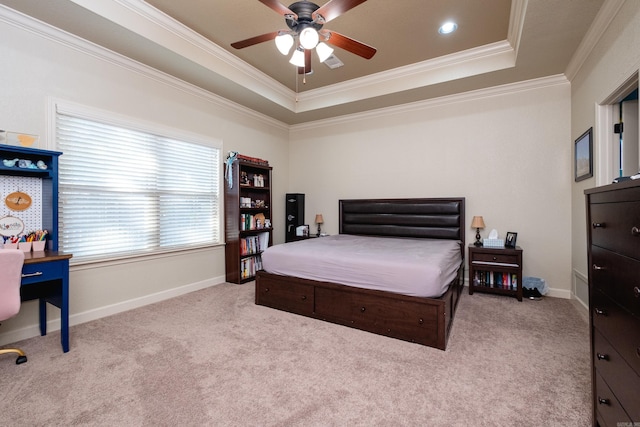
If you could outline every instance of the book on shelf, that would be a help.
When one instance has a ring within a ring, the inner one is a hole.
[[[480,271],[476,270],[472,279],[475,286],[497,288],[508,290],[518,290],[518,281],[516,273],[486,271]]]
[[[241,279],[247,279],[255,276],[257,271],[262,269],[262,263],[260,255],[250,257],[241,259],[240,266]]]

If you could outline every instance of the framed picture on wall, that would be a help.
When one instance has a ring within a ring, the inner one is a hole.
[[[575,182],[584,180],[593,176],[593,151],[592,134],[593,128],[590,128],[575,140]]]

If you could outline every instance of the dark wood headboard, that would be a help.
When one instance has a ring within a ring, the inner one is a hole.
[[[339,201],[339,233],[344,234],[428,238],[460,240],[463,249],[465,244],[465,198],[420,198],[416,199],[351,199]]]

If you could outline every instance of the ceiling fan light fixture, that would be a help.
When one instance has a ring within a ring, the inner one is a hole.
[[[289,34],[279,34],[275,39],[275,43],[277,48],[281,54],[286,55],[288,54],[290,50],[293,45],[294,41],[293,37]]]
[[[330,57],[334,51],[334,49],[330,47],[330,46],[323,42],[320,42],[316,47],[316,52],[318,56],[320,62],[323,63],[326,59]]]
[[[300,43],[304,49],[312,49],[316,47],[319,41],[319,36],[317,30],[311,27],[307,27],[301,31],[299,35]]]
[[[438,31],[441,34],[448,34],[452,33],[457,30],[457,25],[456,23],[452,21],[448,21],[441,25]]]
[[[304,67],[305,65],[305,60],[304,51],[305,50],[300,47],[298,47],[294,52],[289,62],[294,65],[298,67]]]

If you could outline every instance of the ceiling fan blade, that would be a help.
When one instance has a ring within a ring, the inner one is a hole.
[[[343,13],[353,8],[366,1],[367,0],[331,0],[325,4],[317,9],[312,15],[314,20],[318,18],[318,15],[321,15],[325,23],[331,21],[339,16]]]
[[[235,42],[230,45],[236,49],[240,49],[271,40],[275,39],[275,37],[279,34],[279,30],[274,32],[268,33],[257,36],[251,38],[236,42]]]
[[[303,67],[298,67],[298,74],[306,74],[311,72],[311,50],[305,49],[304,53],[305,57],[305,66]]]
[[[322,32],[324,35],[328,35],[326,42],[334,46],[341,48],[366,59],[371,59],[377,51],[377,49],[367,45],[348,37],[334,31],[327,30]]]
[[[283,5],[277,0],[258,0],[276,12],[282,15],[286,18],[289,16],[294,20],[297,20],[298,18],[297,14],[292,11],[287,7]]]

